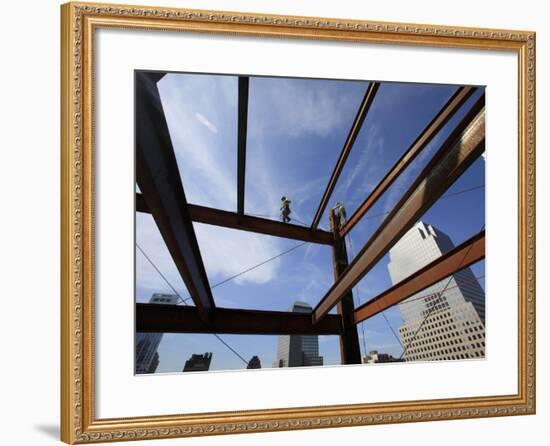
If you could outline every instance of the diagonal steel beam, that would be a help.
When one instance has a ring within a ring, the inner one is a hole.
[[[237,212],[240,217],[244,214],[245,198],[245,184],[246,162],[247,123],[248,111],[249,87],[249,78],[241,76],[238,79],[238,153],[237,162],[238,166],[237,175]]]
[[[485,230],[478,234],[404,279],[390,288],[359,307],[354,312],[354,320],[356,324],[376,315],[414,295],[415,294],[437,283],[455,273],[485,258]]]
[[[135,198],[135,208],[136,212],[147,213],[151,213],[141,193],[136,193]]]
[[[319,207],[314,217],[311,227],[312,230],[316,229],[321,219],[347,159],[350,153],[356,139],[361,129],[363,123],[373,101],[380,84],[377,82],[371,82],[364,96],[356,116],[338,159],[320,203]]]
[[[334,239],[333,234],[329,232],[321,230],[312,231],[305,227],[291,224],[286,224],[278,221],[244,215],[240,217],[237,213],[196,205],[189,204],[188,209],[191,220],[196,222],[234,229],[241,230],[314,243],[329,245],[333,245]],[[150,213],[150,212],[141,194],[136,194],[136,210],[139,212]]]
[[[207,324],[200,317],[196,308],[191,306],[148,304],[136,304],[136,332],[184,333],[255,334],[268,335],[339,335],[342,330],[341,319],[339,315],[330,315],[319,324],[314,325],[311,320],[311,315],[307,313],[268,311],[216,308]]]
[[[189,213],[187,203],[180,176],[155,78],[146,72],[135,72],[136,146],[136,178],[145,203],[152,215],[180,274],[203,320],[208,321],[210,313],[215,306]]]
[[[485,145],[485,122],[484,97],[478,100],[396,205],[388,216],[336,282],[322,299],[312,313],[314,321],[320,321],[340,301],[406,232],[437,200],[472,163],[483,153]]]
[[[476,87],[465,86],[457,89],[457,90],[441,109],[427,125],[418,137],[385,176],[376,186],[365,200],[348,220],[340,232],[343,237],[353,228],[384,193],[425,147],[432,141],[434,137],[476,90]]]

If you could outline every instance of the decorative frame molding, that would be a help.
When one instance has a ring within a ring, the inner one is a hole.
[[[62,5],[61,42],[61,222],[61,439],[69,444],[303,429],[344,426],[535,414],[535,32],[302,17],[98,4],[76,2]],[[129,28],[295,38],[499,50],[517,53],[519,70],[518,120],[519,199],[518,372],[518,394],[514,395],[372,404],[363,404],[157,416],[117,419],[95,419],[94,414],[94,338],[93,325],[94,309],[93,268],[94,264],[93,139],[93,31],[101,27]]]

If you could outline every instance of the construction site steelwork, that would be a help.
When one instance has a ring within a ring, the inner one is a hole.
[[[249,77],[238,77],[237,204],[236,213],[188,203],[176,159],[157,85],[164,73],[137,71],[135,77],[136,178],[140,193],[136,194],[136,210],[152,215],[180,275],[193,301],[195,306],[136,303],[136,332],[286,335],[339,335],[341,364],[358,364],[362,362],[357,325],[453,274],[485,258],[485,234],[483,230],[444,255],[357,308],[354,304],[352,289],[418,220],[485,151],[485,95],[480,95],[355,257],[349,262],[345,237],[466,102],[478,88],[467,86],[460,86],[343,225],[336,224],[334,210],[329,211],[331,231],[320,229],[319,224],[352,148],[378,90],[379,82],[370,82],[340,153],[312,222],[308,227],[253,216],[245,214],[246,145],[249,90]],[[332,246],[334,283],[309,314],[291,312],[221,308],[216,305],[193,227],[194,222]],[[337,314],[329,314],[334,307]]]

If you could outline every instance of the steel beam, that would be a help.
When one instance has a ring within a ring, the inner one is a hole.
[[[427,265],[404,279],[387,290],[375,297],[356,309],[354,313],[354,322],[357,324],[401,302],[419,292],[437,283],[455,273],[485,258],[485,232],[483,231]]]
[[[314,321],[320,321],[338,303],[409,229],[437,200],[472,163],[483,153],[485,145],[485,121],[484,98],[480,98],[452,133],[393,209],[341,276],[321,300],[313,312]]]
[[[136,332],[145,332],[176,333],[210,333],[276,335],[339,335],[341,331],[341,318],[337,315],[329,315],[320,324],[312,325],[311,314],[305,313],[230,309],[217,307],[212,313],[208,323],[204,322],[199,315],[196,307],[188,306],[153,304],[136,304]]]
[[[238,143],[237,141],[238,150],[237,165],[238,163],[237,178],[237,212],[240,217],[244,215],[245,191],[246,154],[247,130],[248,104],[249,92],[249,78],[240,76],[238,79]]]
[[[196,222],[219,226],[234,229],[264,234],[298,240],[313,243],[331,245],[334,240],[333,235],[329,232],[321,230],[312,231],[307,228],[298,225],[288,224],[272,220],[244,215],[241,218],[237,213],[201,206],[189,204],[188,209],[191,220]],[[136,208],[138,212],[150,212],[140,194],[136,194]]]
[[[361,354],[357,327],[354,321],[354,301],[351,289],[337,304],[337,311],[342,319],[342,332],[340,336],[340,348],[341,364],[361,364]],[[335,242],[333,246],[333,268],[335,280],[337,280],[348,266],[348,259],[345,240],[338,235],[339,228],[335,221],[334,209],[331,209],[329,216],[331,228],[335,238]]]
[[[363,123],[373,101],[380,84],[377,82],[371,82],[364,96],[359,109],[346,140],[326,188],[317,211],[314,217],[311,227],[312,230],[316,229],[320,221],[335,187],[356,139],[361,129]]]
[[[193,228],[192,221],[187,207],[187,203],[156,82],[156,77],[146,72],[135,72],[136,134],[136,170],[137,182],[142,193],[144,201],[153,216],[166,245],[202,319],[206,322],[215,306]]]
[[[150,213],[150,211],[141,193],[136,193],[135,200],[135,206],[136,212],[149,213]]]
[[[457,90],[442,108],[427,125],[418,137],[378,184],[376,186],[365,200],[348,220],[340,232],[343,237],[353,228],[393,183],[397,178],[410,164],[425,147],[432,141],[434,137],[459,109],[476,90],[475,87],[464,86],[457,89]]]

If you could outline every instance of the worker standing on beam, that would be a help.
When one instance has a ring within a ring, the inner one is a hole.
[[[280,212],[281,210],[281,218],[283,222],[283,223],[287,223],[291,221],[290,217],[289,216],[291,212],[290,207],[290,205],[291,201],[284,196],[282,196],[281,201]]]
[[[336,222],[338,226],[339,229],[342,229],[346,221],[346,210],[344,206],[341,202],[337,202],[334,208],[334,213],[336,217]]]

